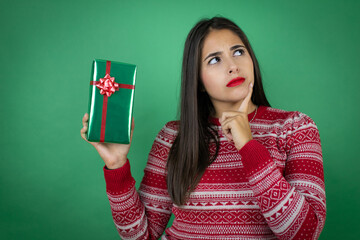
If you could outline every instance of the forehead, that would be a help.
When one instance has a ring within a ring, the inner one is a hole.
[[[234,33],[233,31],[227,29],[224,29],[220,30],[211,30],[204,40],[202,51],[202,55],[213,52],[229,50],[231,46],[237,45],[239,44],[244,45],[242,41],[239,36]]]

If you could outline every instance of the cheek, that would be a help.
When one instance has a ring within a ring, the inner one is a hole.
[[[248,70],[249,68],[251,75],[252,73],[252,78],[254,78],[254,66],[252,61],[251,58],[250,58],[248,62]]]
[[[201,80],[206,90],[209,90],[207,89],[211,88],[211,74],[207,73],[209,72],[203,71],[201,73]]]

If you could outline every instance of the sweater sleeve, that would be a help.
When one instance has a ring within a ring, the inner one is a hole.
[[[104,167],[104,172],[106,184],[106,188],[115,225],[119,234],[122,239],[158,239],[164,231],[171,215],[172,202],[167,192],[165,166],[168,153],[170,146],[165,140],[165,126],[156,137],[149,155],[147,164],[144,172],[144,176],[138,193],[135,188],[135,181],[131,174],[129,161],[121,168],[113,170],[109,170]]]
[[[306,115],[300,113],[293,118],[291,127],[283,132],[284,141],[277,142],[285,142],[285,150],[287,157],[285,165],[285,169],[282,173],[277,167],[275,162],[271,157],[267,148],[261,143],[255,140],[248,142],[240,151],[245,171],[249,182],[263,214],[269,226],[279,239],[318,239],[321,232],[324,226],[326,214],[326,209],[325,192],[322,155],[320,139],[318,130],[314,122]]]

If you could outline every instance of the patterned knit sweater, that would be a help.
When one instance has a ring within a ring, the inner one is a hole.
[[[256,113],[249,114],[249,120],[254,117],[250,124],[253,137],[239,152],[233,144],[226,141],[217,118],[211,120],[218,130],[220,138],[220,149],[216,160],[207,168],[198,185],[191,194],[185,205],[179,206],[173,204],[167,192],[166,175],[166,163],[169,150],[177,134],[178,122],[168,122],[156,137],[149,155],[143,178],[138,193],[135,188],[135,181],[131,175],[129,161],[121,168],[113,170],[104,169],[108,196],[115,225],[122,239],[206,239],[318,239],[324,226],[326,213],[325,193],[322,154],[318,129],[312,119],[300,112],[291,112],[260,106]],[[172,213],[175,218],[170,228],[165,229]],[[210,151],[215,151],[215,146],[210,147]]]

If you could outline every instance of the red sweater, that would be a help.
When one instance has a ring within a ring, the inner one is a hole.
[[[138,193],[135,188],[135,181],[131,175],[129,161],[121,168],[114,170],[104,169],[107,191],[115,225],[122,239],[163,239],[317,239],[324,228],[326,209],[322,154],[318,129],[312,119],[300,112],[291,112],[260,106],[254,118],[250,123],[253,139],[239,151],[225,139],[217,118],[211,121],[217,126],[220,138],[220,149],[217,158],[207,169],[197,187],[190,195],[188,202],[181,207],[172,203],[167,191],[165,167],[169,150],[177,134],[178,122],[168,122],[157,136],[150,152],[142,181]],[[172,213],[175,217],[172,226],[164,230]],[[249,120],[254,117],[254,113],[250,113]]]

